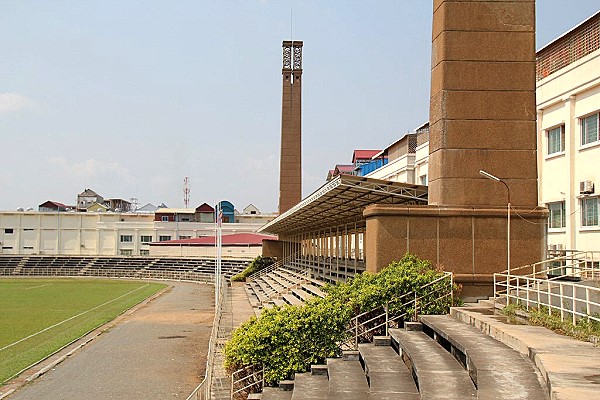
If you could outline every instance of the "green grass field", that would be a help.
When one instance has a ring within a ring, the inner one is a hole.
[[[84,279],[10,279],[0,279],[0,385],[5,382],[23,369],[44,358],[82,335],[107,322],[166,286],[164,284],[135,281]]]

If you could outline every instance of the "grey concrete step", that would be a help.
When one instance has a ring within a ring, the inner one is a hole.
[[[359,361],[357,360],[345,360],[341,358],[331,358],[327,360],[329,383],[329,399],[368,399],[369,387],[365,374]]]
[[[274,298],[270,301],[272,301],[274,305],[278,306],[282,306],[286,304],[288,304],[283,300],[278,298]]]
[[[576,400],[600,398],[598,380],[593,378],[600,375],[600,348],[590,343],[580,341],[554,332],[544,327],[520,324],[507,321],[505,316],[495,315],[490,307],[451,307],[450,314],[456,319],[471,326],[516,350],[522,355],[531,359],[542,373],[553,399],[571,399]]]
[[[307,292],[300,289],[292,289],[292,294],[298,298],[303,302],[307,300],[313,296]]]
[[[326,296],[326,294],[317,287],[311,284],[303,284],[302,287],[303,290],[315,296],[321,297],[322,298]]]
[[[436,399],[455,400],[476,399],[476,393],[475,388],[466,370],[441,345],[434,341],[424,333],[419,331],[406,331],[398,329],[389,329],[392,340],[398,347],[403,360],[409,366],[416,381],[422,399]]]
[[[372,344],[359,344],[360,357],[369,382],[370,392],[372,399],[376,394],[385,395],[390,395],[395,394],[396,398],[419,399],[420,396],[411,373],[400,357],[391,346],[376,346]]]
[[[447,315],[432,315],[421,317],[425,332],[431,332],[436,339],[446,345],[450,344],[453,352],[461,359],[466,366],[473,381],[477,388],[478,399],[488,399],[543,400],[547,399],[547,390],[546,385],[541,383],[542,378],[532,362],[511,348],[471,327],[454,319]]]
[[[327,399],[329,390],[329,384],[327,375],[315,375],[309,372],[305,373],[296,373],[295,376],[294,390],[291,399],[297,400]]]
[[[262,400],[291,400],[293,391],[284,391],[279,388],[271,387],[267,387],[263,389],[262,396],[259,398]]]
[[[303,303],[302,301],[295,296],[291,294],[285,294],[281,297],[289,304],[294,305],[302,305]]]

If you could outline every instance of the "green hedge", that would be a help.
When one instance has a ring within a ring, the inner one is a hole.
[[[245,281],[247,277],[271,265],[275,262],[274,258],[268,257],[263,257],[259,255],[251,261],[245,270],[231,278],[232,281]]]
[[[225,346],[225,366],[231,372],[248,365],[265,365],[265,381],[269,384],[288,378],[295,372],[304,371],[309,364],[323,362],[326,358],[340,355],[339,343],[345,339],[346,328],[354,315],[382,305],[391,299],[418,289],[427,283],[441,277],[443,273],[434,269],[428,261],[421,260],[407,253],[399,262],[393,262],[378,274],[366,273],[358,275],[348,282],[325,286],[323,290],[329,295],[324,298],[312,298],[301,306],[288,305],[264,310],[259,317],[253,317],[234,331],[231,339]],[[419,309],[419,314],[447,314],[451,301],[449,297]],[[389,305],[391,313],[412,312],[411,306],[407,308],[393,303]],[[447,290],[448,280],[435,285],[444,285]]]

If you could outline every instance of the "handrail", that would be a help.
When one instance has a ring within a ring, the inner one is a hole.
[[[524,304],[527,310],[534,306],[547,308],[550,316],[553,310],[559,311],[562,322],[570,315],[573,325],[577,324],[578,317],[583,317],[587,319],[600,322],[600,318],[597,314],[600,310],[600,303],[593,299],[600,299],[600,288],[576,283],[516,275],[497,273],[494,277],[494,290],[496,299],[506,295],[506,305],[510,304],[511,298],[519,303]],[[578,311],[582,309],[586,311]]]
[[[349,340],[344,341],[341,345],[347,349],[357,349],[360,337],[365,337],[370,340],[369,334],[376,331],[381,328],[385,327],[384,333],[387,337],[389,327],[398,321],[407,317],[410,310],[400,314],[390,316],[389,310],[390,304],[395,304],[402,308],[413,305],[413,313],[411,317],[415,320],[417,319],[419,307],[422,309],[436,301],[449,297],[453,303],[453,276],[451,272],[444,272],[444,275],[422,286],[418,289],[404,294],[394,299],[387,301],[386,304],[364,312],[353,317],[349,328],[347,328],[346,333],[353,341],[351,347],[348,343]],[[449,290],[444,292],[428,302],[424,303],[420,302],[438,291],[418,294],[428,287],[447,279],[449,279]],[[373,313],[380,309],[384,311],[372,316]],[[410,299],[398,304],[396,303],[410,297]],[[368,319],[364,321],[359,320],[368,315]],[[377,322],[383,320],[385,322]]]
[[[298,252],[297,252],[290,255],[279,260],[265,268],[252,274],[247,278],[250,280],[254,280],[261,277],[266,274],[270,273],[274,270],[279,268],[285,264],[291,261],[300,253]]]
[[[187,398],[186,400],[207,400],[211,398],[211,390],[213,370],[217,344],[219,327],[223,311],[223,306],[227,291],[227,281],[222,281],[220,294],[218,302],[215,306],[215,313],[208,348],[208,354],[205,373],[203,380],[201,382]]]
[[[594,268],[594,263],[599,262],[600,260],[600,252],[594,251],[583,251],[569,250],[570,254],[566,254],[568,251],[562,251],[564,255],[556,257],[552,257],[545,260],[511,269],[511,274],[514,274],[520,271],[527,270],[532,272],[525,274],[519,274],[519,275],[535,277],[539,275],[550,275],[547,273],[569,269],[579,269],[581,264],[591,263],[592,267],[590,271],[595,272],[597,269],[600,273],[600,267]],[[562,276],[574,276],[572,274],[559,274]],[[499,272],[505,274],[509,272],[506,270]],[[556,263],[561,263],[561,265],[556,266]]]

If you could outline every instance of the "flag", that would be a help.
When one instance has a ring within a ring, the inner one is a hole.
[[[217,216],[217,226],[220,227],[222,226],[223,217],[223,213],[220,207]]]

